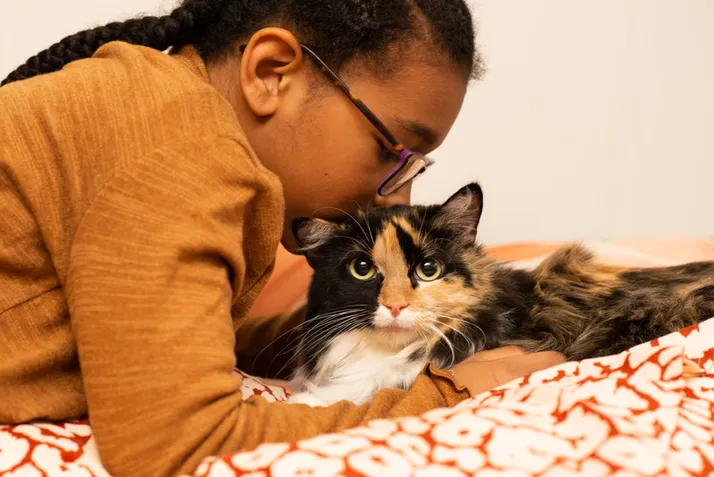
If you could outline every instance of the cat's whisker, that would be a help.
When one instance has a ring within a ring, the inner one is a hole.
[[[373,244],[375,243],[375,239],[373,235],[369,221],[366,221],[365,223],[367,227],[367,229],[370,235],[371,243]]]
[[[280,340],[280,339],[289,334],[295,332],[302,326],[307,323],[321,319],[323,315],[319,315],[306,320],[291,327],[279,335],[274,339],[262,348],[256,355],[252,363],[252,367],[255,367],[258,358],[274,344]],[[294,340],[299,339],[299,336],[290,340],[286,345],[286,347],[282,348],[279,353],[276,354],[271,361],[271,365],[277,355],[278,356],[284,354],[285,350]]]
[[[358,201],[354,200],[351,200],[351,203],[353,203],[356,205],[358,213],[364,215],[364,211],[363,211],[361,206]]]
[[[446,323],[441,322],[442,325],[445,326],[454,332],[462,336],[463,338],[469,346],[469,355],[484,349],[487,340],[486,335],[482,328],[475,324],[467,321],[468,320],[462,320],[466,325],[475,327],[483,336],[483,340],[476,343],[459,329]]]
[[[339,324],[330,326],[326,326],[321,329],[314,330],[305,336],[297,343],[296,348],[300,348],[300,353],[305,354],[310,354],[314,347],[323,343],[330,334],[335,334],[342,333],[349,326],[352,321],[356,321],[356,318],[354,319],[344,321]]]
[[[331,320],[335,318],[343,318],[347,317],[351,314],[363,313],[370,310],[373,307],[366,305],[356,305],[352,306],[339,308],[327,313],[321,314],[306,320],[292,327],[280,335],[260,351],[253,361],[254,367],[259,356],[278,340],[284,336],[295,331],[302,326],[307,323],[318,321],[317,325],[311,328],[312,331],[324,328],[324,331],[328,331],[334,324]],[[292,351],[298,346],[302,337],[300,332],[295,337],[291,338],[281,350],[273,356],[270,364],[271,366],[275,359]]]
[[[306,344],[300,343],[304,346],[300,352],[294,354],[281,368],[278,373],[278,375],[287,367],[289,367],[299,356],[304,356],[310,359],[314,357],[314,348],[318,347],[323,342],[325,337],[329,336],[330,332],[335,332],[335,336],[353,331],[366,325],[362,321],[357,321],[361,316],[357,316],[349,322],[341,322],[339,328],[327,329],[322,331],[319,336],[315,336]]]
[[[311,358],[312,348],[317,345],[317,342],[313,343],[308,346],[303,346],[302,342],[298,341],[294,347],[291,348],[296,351],[285,362],[281,367],[276,374],[279,376],[286,368],[289,369],[293,363],[301,357]]]
[[[482,328],[478,325],[472,321],[465,319],[456,317],[438,316],[438,318],[442,319],[446,319],[462,323],[467,327],[472,327],[479,331],[483,337],[483,342],[480,347],[483,348],[487,340],[486,334]],[[463,332],[454,328],[440,320],[440,323],[452,329],[462,335],[467,341],[472,342]]]
[[[350,319],[351,313],[332,317],[319,316],[325,319],[325,321],[321,321],[309,329],[309,332],[304,332],[293,338],[288,342],[281,353],[282,354],[295,348],[300,341],[307,334],[308,336],[313,335],[317,332],[320,333],[328,331],[336,326],[332,320],[335,318],[340,318],[340,322],[338,324],[346,319]]]
[[[448,328],[464,338],[467,342],[471,343],[472,342],[470,338],[467,335],[457,328],[442,321],[440,324]]]
[[[437,255],[441,254],[447,257],[449,261],[453,262],[455,261],[453,255],[447,250],[440,246],[436,243],[432,244],[429,244],[437,251]],[[452,243],[454,247],[458,249],[459,245],[453,240],[449,239],[440,239],[440,241],[447,241]]]
[[[369,221],[365,220],[365,224],[369,233],[370,239],[371,239],[371,243],[373,244],[375,243],[375,239],[372,233],[371,228],[369,224]],[[357,205],[358,209],[362,214],[362,215],[366,215],[366,214],[362,209],[359,203],[358,202],[353,200],[352,202],[353,202]]]
[[[419,325],[415,327],[415,328],[420,337],[425,341],[428,341],[428,336],[422,326]]]
[[[299,344],[305,352],[310,349],[315,345],[322,342],[326,337],[333,333],[337,335],[345,332],[343,328],[349,328],[354,323],[362,324],[364,318],[370,316],[363,313],[355,313],[355,314],[343,317],[338,323],[330,323],[321,328],[315,328],[307,332]]]
[[[449,368],[455,364],[456,358],[456,354],[455,349],[453,345],[446,335],[434,325],[430,324],[426,325],[434,332],[441,337],[450,349],[452,357],[451,362]]]
[[[369,213],[372,209],[373,205],[373,201],[374,200],[370,199],[367,204],[365,210],[366,208],[366,213]]]
[[[320,322],[316,325],[305,331],[301,335],[299,339],[303,344],[308,343],[313,340],[338,329],[356,320],[365,316],[363,311],[356,311],[351,313],[338,316],[339,320],[329,319]]]
[[[423,237],[423,228],[425,224],[426,218],[426,214],[424,213],[422,213],[422,218],[421,220],[419,229],[418,234],[419,237]]]
[[[373,308],[369,305],[358,304],[334,309],[327,313],[317,315],[301,322],[289,328],[261,349],[261,350],[255,357],[251,366],[255,366],[256,361],[263,353],[284,336],[295,331],[300,327],[304,325],[315,321],[337,317],[342,313],[348,313],[358,311],[368,310]]]
[[[336,238],[348,239],[356,243],[359,247],[361,249],[366,253],[369,253],[370,249],[370,247],[364,242],[356,238],[343,235],[338,235],[340,236],[336,236]]]
[[[359,222],[353,215],[346,211],[342,209],[335,207],[329,206],[325,206],[318,209],[317,209],[315,213],[320,210],[325,208],[330,209],[336,210],[342,213],[346,216],[352,219],[355,223],[361,230],[364,236],[367,237],[367,234],[365,230]]]

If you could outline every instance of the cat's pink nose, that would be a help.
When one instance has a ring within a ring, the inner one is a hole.
[[[391,311],[392,317],[397,318],[403,309],[407,307],[409,305],[400,303],[398,303],[394,304],[388,305]]]

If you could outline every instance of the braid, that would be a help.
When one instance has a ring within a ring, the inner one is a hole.
[[[406,51],[424,45],[434,47],[471,76],[478,77],[483,70],[481,58],[475,48],[473,20],[465,0],[181,0],[181,5],[166,16],[146,17],[113,23],[71,35],[31,58],[10,74],[0,85],[59,70],[72,61],[90,57],[103,45],[112,41],[122,41],[161,50],[192,44],[205,61],[231,52],[237,41],[243,41],[260,29],[269,26],[280,26],[290,29],[302,43],[308,44],[337,72],[351,59],[358,57],[369,62],[366,66],[377,74],[391,74],[386,65],[400,65],[394,59],[418,55],[421,50]],[[392,45],[401,49],[397,54]]]
[[[219,16],[226,0],[188,0],[184,5],[174,10],[168,15],[160,17],[149,16],[122,22],[115,22],[99,27],[82,31],[67,37],[34,56],[7,76],[2,82],[0,86],[16,81],[59,70],[67,64],[76,60],[90,57],[103,45],[112,41],[122,41],[137,45],[147,46],[162,51],[174,45],[187,44],[214,19]]]

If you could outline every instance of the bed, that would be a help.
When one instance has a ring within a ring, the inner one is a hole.
[[[642,345],[621,354],[593,360],[570,362],[536,373],[481,394],[453,408],[433,410],[421,416],[391,420],[377,420],[359,428],[298,442],[262,445],[253,450],[204,460],[194,477],[336,475],[447,477],[469,475],[489,476],[648,475],[714,475],[714,317],[704,323]],[[0,476],[108,476],[98,457],[88,421],[0,426]],[[660,239],[653,240],[585,242],[603,262],[636,266],[666,265],[699,260],[714,260],[714,241],[706,239]],[[300,306],[311,273],[302,260],[280,251],[275,274],[251,313],[263,315]],[[529,243],[488,248],[489,254],[523,267],[532,267],[561,244]],[[244,376],[243,399],[285,400],[291,392],[280,383],[261,380],[236,370]]]

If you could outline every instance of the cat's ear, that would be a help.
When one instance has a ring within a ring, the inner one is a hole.
[[[300,253],[307,255],[325,243],[333,236],[337,234],[341,229],[341,225],[337,223],[321,219],[311,218],[300,218],[293,221],[292,227],[293,234],[297,242]]]
[[[441,206],[434,220],[434,226],[458,231],[460,236],[469,244],[475,243],[477,230],[481,217],[483,206],[483,195],[482,190],[478,183],[471,183],[464,187],[454,194],[445,202]]]

